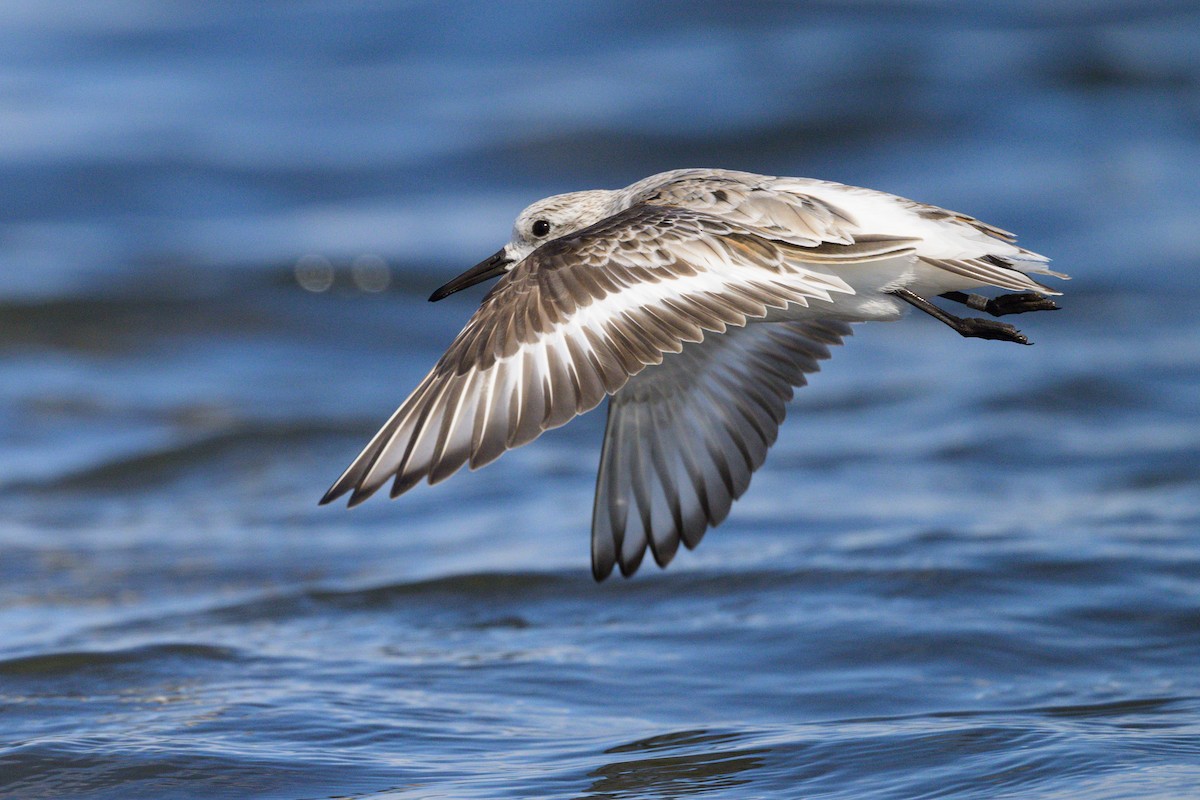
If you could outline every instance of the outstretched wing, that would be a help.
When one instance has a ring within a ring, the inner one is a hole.
[[[821,243],[807,249],[757,236],[737,224],[688,209],[641,204],[535,250],[496,285],[438,363],[328,491],[322,503],[351,492],[350,505],[361,502],[391,479],[394,497],[426,478],[433,483],[447,478],[467,462],[473,469],[598,405],[647,366],[661,363],[665,354],[682,351],[683,345],[766,316],[771,309],[829,299],[832,292],[854,293],[840,278],[810,269],[805,262],[861,260],[886,256],[862,254],[855,244]],[[905,239],[871,243],[871,251],[911,252]]]
[[[637,375],[609,402],[608,419],[597,484],[592,533],[592,562],[594,578],[603,581],[617,564],[625,577],[637,570],[648,546],[658,566],[667,566],[681,542],[690,549],[696,546],[708,528],[724,521],[732,502],[747,490],[753,472],[762,464],[783,420],[795,387],[806,383],[805,374],[818,370],[818,360],[829,357],[828,345],[840,344],[851,331],[847,324],[834,321],[755,323],[696,344],[688,343],[679,354],[669,355],[661,366]]]

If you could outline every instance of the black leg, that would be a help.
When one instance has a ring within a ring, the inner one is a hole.
[[[1058,310],[1059,306],[1051,299],[1035,292],[1030,292],[1002,295],[995,298],[988,298],[981,295],[954,291],[941,294],[940,297],[956,302],[997,317],[1005,315],[1047,310]]]
[[[1009,341],[1026,345],[1030,344],[1027,338],[1010,324],[979,318],[961,318],[948,313],[924,298],[906,289],[893,289],[890,293],[896,296],[947,325],[964,337],[968,337]]]

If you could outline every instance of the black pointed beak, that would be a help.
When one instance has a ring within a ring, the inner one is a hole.
[[[512,260],[508,257],[505,248],[496,253],[445,284],[432,293],[428,300],[436,302],[454,293],[479,283],[499,276],[505,273]]]

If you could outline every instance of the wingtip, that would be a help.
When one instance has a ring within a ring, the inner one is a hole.
[[[373,494],[373,490],[369,491],[364,491],[360,488],[356,488],[351,495],[347,503],[347,508],[353,508],[363,503]]]
[[[627,560],[623,558],[619,560],[617,565],[623,578],[630,579],[638,570],[641,564],[642,558],[644,555],[644,551],[635,558]]]
[[[318,506],[321,507],[328,505],[342,498],[349,491],[349,488],[335,488],[330,489],[318,502]],[[370,493],[361,493],[356,489],[347,502],[347,508],[352,508],[360,504],[370,496]]]
[[[336,483],[328,489],[318,502],[318,506],[324,506],[333,502],[345,493],[345,489],[340,488]]]
[[[390,499],[396,499],[410,490],[420,483],[422,479],[427,477],[426,473],[419,471],[415,471],[405,476],[402,468],[396,474],[392,481],[392,485],[388,493]],[[432,485],[434,481],[428,481]]]

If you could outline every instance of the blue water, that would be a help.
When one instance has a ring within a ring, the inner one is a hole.
[[[1200,62],[1200,9],[1186,2],[881,3],[235,3],[51,2],[0,10],[0,789],[2,798],[1191,798],[1200,794]],[[603,415],[593,413],[478,472],[355,509],[315,506],[322,492],[438,356],[479,300],[477,290],[431,306],[428,292],[501,245],[519,208],[550,192],[624,185],[659,169],[717,166],[869,185],[973,214],[1011,230],[1073,277],[1059,312],[1017,319],[1036,347],[962,339],[926,317],[863,327],[796,398],[778,445],[727,523],[669,566],[597,585],[590,579],[588,529]]]

